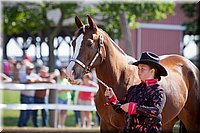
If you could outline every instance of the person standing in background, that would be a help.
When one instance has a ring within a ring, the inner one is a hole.
[[[36,90],[35,93],[35,97],[34,102],[37,104],[47,104],[48,102],[49,90],[45,89],[41,90]],[[48,67],[44,66],[39,70],[39,76],[42,78],[42,82],[45,83],[56,83],[56,82],[53,78],[48,72]],[[41,110],[42,114],[42,126],[48,126],[48,116],[47,109],[43,109]],[[38,110],[33,110],[33,120],[36,125],[33,126],[38,127],[39,127],[38,118]]]
[[[9,77],[11,76],[11,68],[10,64],[8,60],[4,59],[3,62],[3,73]]]
[[[42,80],[37,74],[33,73],[34,65],[31,63],[27,61],[25,62],[23,62],[25,67],[25,72],[22,71],[22,69],[19,76],[20,80],[20,83],[26,84],[31,83],[37,83],[42,81]],[[34,102],[35,90],[22,90],[20,93],[20,100],[21,104],[34,104]],[[27,126],[28,121],[32,112],[31,110],[21,110],[20,113],[18,124],[19,127]],[[36,123],[33,124],[36,125]]]
[[[78,97],[78,104],[81,105],[94,105],[94,93],[92,92],[86,92],[80,91]],[[92,120],[92,112],[90,111],[82,111],[80,112],[81,116],[81,121],[82,127],[84,127],[91,128]],[[89,73],[88,73],[84,75],[82,79],[82,83],[80,85],[92,87],[97,87],[97,84],[95,83],[91,80],[92,78],[91,74]],[[87,122],[87,126],[86,124]]]
[[[67,90],[58,90],[57,93],[58,91],[57,103],[60,104],[65,104],[69,105],[71,101],[71,91]],[[58,128],[62,128],[65,127],[65,122],[67,115],[67,110],[57,110],[57,116],[58,116],[57,118]],[[65,85],[71,85],[67,78],[66,77],[66,70],[65,68],[61,68],[60,71],[60,75],[58,79],[58,83]]]
[[[81,127],[81,123],[80,112],[79,110],[74,110],[74,114],[76,127]],[[75,89],[72,93],[72,100],[74,105],[77,105],[77,103],[79,91],[75,91]]]

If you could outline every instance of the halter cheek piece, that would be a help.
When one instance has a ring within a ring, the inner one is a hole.
[[[71,62],[72,61],[78,64],[83,68],[86,73],[90,72],[93,65],[96,60],[97,60],[98,56],[102,55],[103,40],[103,37],[100,33],[99,38],[98,48],[97,52],[92,60],[89,64],[89,65],[86,66],[84,63],[77,59],[72,58],[70,61]],[[83,26],[83,30],[84,32],[84,28]]]

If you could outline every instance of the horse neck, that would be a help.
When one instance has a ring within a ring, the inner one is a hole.
[[[121,75],[125,70],[127,66],[126,56],[117,49],[116,48],[112,42],[111,42],[109,37],[105,36],[104,37],[104,43],[106,51],[106,59],[98,66],[96,68],[97,77],[100,79],[110,87],[114,87],[120,83],[124,81],[120,81],[120,77]]]

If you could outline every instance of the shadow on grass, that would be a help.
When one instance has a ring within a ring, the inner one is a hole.
[[[18,122],[19,110],[18,112],[14,111],[4,111],[3,121],[3,125],[7,127],[10,126],[17,126]],[[72,110],[68,111],[67,116],[65,123],[66,127],[74,127],[76,126],[75,121],[74,111],[70,111]],[[42,125],[41,112],[40,110],[38,113],[38,120],[40,125]],[[32,121],[32,117],[31,116],[28,123],[29,124],[27,125],[32,127],[33,125]],[[95,118],[96,116],[94,111],[93,114],[92,121],[95,122]]]
[[[18,118],[16,117],[4,117],[3,120],[3,125],[6,126],[17,126],[18,120]]]
[[[7,127],[10,126],[17,126],[18,122],[18,117],[4,117],[3,120],[3,125]],[[65,125],[68,127],[74,127],[75,125],[75,121],[74,116],[71,115],[70,114],[66,120]],[[30,118],[28,124],[28,126],[33,126],[32,119],[33,118]],[[39,118],[40,126],[41,124],[41,118]]]

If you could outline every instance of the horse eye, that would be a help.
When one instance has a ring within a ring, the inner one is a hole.
[[[90,47],[92,46],[92,43],[88,43],[87,46]]]

